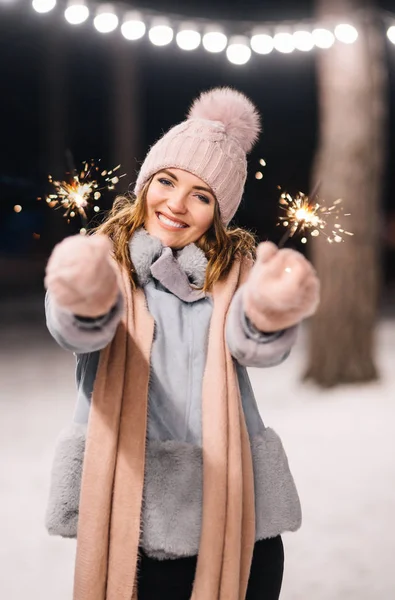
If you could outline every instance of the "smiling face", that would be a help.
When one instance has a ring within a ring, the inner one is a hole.
[[[211,189],[198,177],[184,170],[172,168],[162,170],[155,174],[148,188],[146,199],[146,217],[144,225],[147,232],[160,239],[163,245],[176,249],[184,247],[189,244],[197,241],[211,226],[213,222],[216,199]]]

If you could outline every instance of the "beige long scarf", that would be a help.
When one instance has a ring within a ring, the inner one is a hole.
[[[155,323],[148,311],[142,289],[132,292],[127,273],[122,274],[125,302],[125,315],[112,342],[101,353],[92,399],[84,462],[80,502],[74,589],[74,600],[130,600],[137,597],[136,580],[144,474],[150,354]],[[244,600],[246,592],[255,536],[254,488],[251,453],[234,365],[225,341],[225,319],[234,292],[245,278],[249,268],[249,261],[235,261],[227,278],[215,285],[213,291],[214,306],[210,325],[207,358],[202,390],[203,463],[203,508],[201,538],[192,600]]]

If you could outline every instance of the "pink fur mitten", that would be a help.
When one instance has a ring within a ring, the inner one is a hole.
[[[311,264],[300,253],[290,249],[278,249],[272,242],[264,242],[257,247],[257,258],[243,289],[243,304],[246,315],[256,328],[264,332],[271,332],[285,329],[294,325],[313,314],[316,310],[319,302],[319,281]]]
[[[47,264],[45,281],[45,285],[55,302],[60,306],[79,316],[88,317],[95,317],[106,314],[116,302],[119,291],[118,278],[115,265],[112,261],[111,255],[112,245],[108,237],[103,235],[84,236],[77,235],[67,238],[55,246]]]

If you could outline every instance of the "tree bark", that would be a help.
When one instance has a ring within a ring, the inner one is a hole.
[[[326,18],[355,23],[359,33],[358,41],[349,45],[338,42],[329,50],[322,50],[317,58],[320,111],[320,140],[313,171],[313,182],[321,181],[319,203],[329,207],[337,198],[342,198],[344,213],[351,213],[350,217],[342,217],[341,222],[346,230],[353,232],[354,237],[344,236],[344,242],[329,245],[324,236],[317,237],[311,243],[312,258],[321,281],[322,300],[316,316],[312,319],[309,334],[308,365],[304,376],[325,388],[344,383],[355,383],[372,381],[379,377],[375,363],[374,340],[380,279],[379,239],[380,205],[385,154],[386,95],[385,36],[380,29],[376,13],[368,8],[359,13],[362,2],[355,0],[316,0],[320,21]]]
[[[121,38],[113,40],[113,49],[111,70],[112,74],[113,92],[111,96],[111,130],[112,134],[111,143],[111,157],[114,168],[119,163],[122,167],[118,173],[128,173],[117,185],[117,193],[123,193],[133,189],[137,175],[141,149],[141,113],[140,90],[141,86],[138,59],[135,47],[132,42],[128,42]]]
[[[66,73],[68,66],[67,46],[63,29],[56,26],[52,21],[46,32],[45,43],[45,53],[41,94],[42,152],[43,164],[47,174],[52,176],[54,180],[64,180],[67,168],[65,152],[68,144],[67,126],[68,122],[68,94]],[[61,215],[61,211],[47,209],[46,214],[45,236],[44,243],[49,251],[55,244],[71,233],[66,221]]]

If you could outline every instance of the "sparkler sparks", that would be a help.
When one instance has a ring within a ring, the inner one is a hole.
[[[344,235],[352,236],[353,234],[343,228],[340,222],[340,215],[346,217],[351,215],[343,212],[341,204],[342,200],[338,199],[329,207],[321,206],[318,202],[314,202],[317,193],[316,189],[309,197],[300,191],[294,197],[284,191],[281,195],[279,202],[280,208],[285,211],[285,216],[280,216],[278,225],[282,225],[288,229],[280,241],[279,248],[283,247],[286,241],[291,237],[298,233],[309,233],[313,238],[323,234],[329,243],[340,243],[344,241]],[[303,237],[301,241],[307,243],[307,237]],[[325,231],[329,228],[330,234]]]
[[[75,169],[72,170],[74,174],[69,174],[69,179],[65,181],[54,181],[50,174],[49,181],[55,188],[54,192],[47,196],[46,201],[50,208],[60,209],[64,209],[64,216],[69,224],[71,219],[79,215],[84,225],[87,225],[87,213],[92,209],[96,212],[101,211],[98,202],[102,196],[103,189],[113,190],[119,181],[126,174],[118,175],[115,173],[120,169],[121,165],[119,165],[109,171],[101,170],[94,160],[90,161],[84,161],[82,170],[78,173]],[[84,226],[80,232],[87,231]]]

